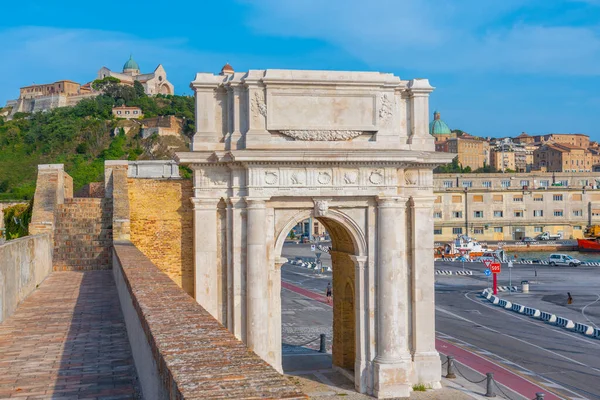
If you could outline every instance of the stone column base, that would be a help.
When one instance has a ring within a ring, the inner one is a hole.
[[[441,362],[439,354],[436,350],[431,352],[427,352],[415,353],[414,358],[414,382],[417,384],[423,384],[432,389],[438,389],[442,387],[440,382],[442,373],[441,368]]]
[[[373,395],[378,398],[386,398],[409,397],[412,390],[412,386],[410,380],[412,369],[412,363],[410,359],[404,360],[397,360],[388,362],[384,361],[380,361],[376,359],[373,364],[374,382]]]
[[[362,360],[356,360],[354,369],[355,373],[354,382],[355,386],[355,390],[360,393],[369,393],[370,386],[369,383],[369,376],[371,372],[369,363]]]

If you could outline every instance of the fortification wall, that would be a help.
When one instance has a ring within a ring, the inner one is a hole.
[[[226,398],[247,399],[303,399],[307,398],[289,381],[250,350],[162,272],[130,242],[122,241],[114,244],[113,263],[113,272],[125,321],[140,384],[144,398],[153,400],[167,398],[185,399],[200,398],[222,399]]]
[[[162,271],[187,293],[192,296],[194,295],[193,241],[193,206],[189,199],[193,196],[192,180],[137,179],[129,178],[128,183],[130,210],[130,229],[131,241]]]
[[[29,236],[9,241],[4,244],[0,245],[0,323],[14,313],[19,303],[25,299],[52,271],[52,251],[53,247],[50,234],[46,233],[38,235]]]

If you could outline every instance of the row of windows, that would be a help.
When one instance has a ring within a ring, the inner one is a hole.
[[[473,234],[484,234],[484,227],[472,227]],[[454,235],[458,235],[463,233],[463,227],[455,227],[451,229]],[[503,227],[493,227],[493,233],[503,233]],[[434,235],[443,235],[442,228],[434,228]],[[544,228],[540,226],[536,226],[533,231],[536,233],[542,233]],[[573,226],[573,230],[582,230],[582,226]]]
[[[444,188],[451,188],[455,187],[472,188],[473,186],[473,181],[463,180],[459,186],[455,180],[444,180],[443,183]],[[503,188],[508,188],[513,186],[513,181],[509,179],[505,179],[500,181],[500,186]],[[551,185],[550,180],[541,180],[537,182],[536,181],[537,187],[550,187]],[[530,186],[531,180],[520,180],[519,185],[514,187],[519,187]],[[492,181],[481,181],[481,187],[486,188],[492,188]],[[557,184],[565,187],[569,185],[569,180],[558,180],[553,184]],[[584,186],[588,186],[588,180],[580,180],[578,185]],[[574,169],[573,172],[577,172]]]
[[[525,216],[525,210],[513,210],[513,216],[516,217],[521,218]],[[452,217],[456,219],[463,219],[463,211],[452,211]],[[484,212],[479,210],[473,212],[473,218],[484,218]],[[504,217],[504,211],[499,210],[495,210],[493,213],[493,217],[498,218]],[[533,210],[533,217],[544,217],[544,210]],[[436,219],[442,219],[444,214],[440,211],[435,211],[432,216]],[[573,216],[579,217],[583,216],[583,210],[573,210],[572,212]],[[554,210],[553,213],[554,216],[559,217],[564,216],[563,210]],[[592,216],[600,216],[600,210],[596,210],[592,212]]]
[[[484,203],[484,195],[472,195],[472,203]],[[463,196],[459,195],[452,195],[452,203],[463,203]],[[544,202],[544,195],[540,194],[533,194],[533,201],[538,202]],[[551,196],[553,201],[564,201],[564,194],[555,194]],[[493,195],[492,199],[494,203],[495,202],[504,202],[504,195]],[[570,197],[572,201],[582,201],[582,194],[574,194]],[[523,202],[523,195],[513,195],[512,202]],[[442,196],[438,196],[435,203],[442,203]]]
[[[132,113],[135,115],[137,115],[139,112],[136,110],[135,109]],[[130,113],[130,111],[125,111],[124,113],[125,115],[129,115]],[[122,111],[118,110],[117,113],[119,115],[123,114],[122,113]]]

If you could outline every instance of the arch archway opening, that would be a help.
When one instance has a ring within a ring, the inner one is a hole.
[[[323,296],[327,295],[327,284],[331,283],[332,295],[325,305],[316,303],[314,308],[309,306],[306,313],[297,313],[301,310],[285,309],[292,303],[285,297],[294,297],[292,293],[286,292],[286,285],[282,285],[282,345],[284,350],[283,367],[284,371],[294,371],[289,368],[290,363],[286,358],[285,349],[296,340],[285,333],[290,331],[290,326],[303,325],[314,337],[318,336],[317,328],[327,332],[327,350],[331,352],[331,365],[353,372],[355,367],[357,343],[356,298],[356,271],[355,258],[360,252],[356,243],[356,239],[350,229],[337,219],[325,217],[314,218],[310,217],[292,227],[287,233],[287,239],[281,249],[281,256],[289,260],[282,267],[282,278],[289,283],[288,275],[304,276],[297,284]],[[323,360],[315,356],[315,369],[323,369]],[[304,356],[302,368],[311,368]],[[323,316],[323,309],[328,310],[328,322]],[[296,337],[309,339],[310,334]],[[306,305],[306,299],[299,302]],[[312,348],[319,347],[317,342]]]

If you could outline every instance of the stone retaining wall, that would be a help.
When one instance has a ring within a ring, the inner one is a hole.
[[[52,246],[50,234],[46,233],[8,241],[0,247],[0,323],[14,313],[19,303],[25,299],[52,271]]]
[[[164,273],[160,270],[129,241],[114,242],[113,270],[135,363],[143,394],[145,399],[178,399],[217,398],[254,399],[258,398],[279,399],[303,399],[308,398],[264,361],[248,349]]]

